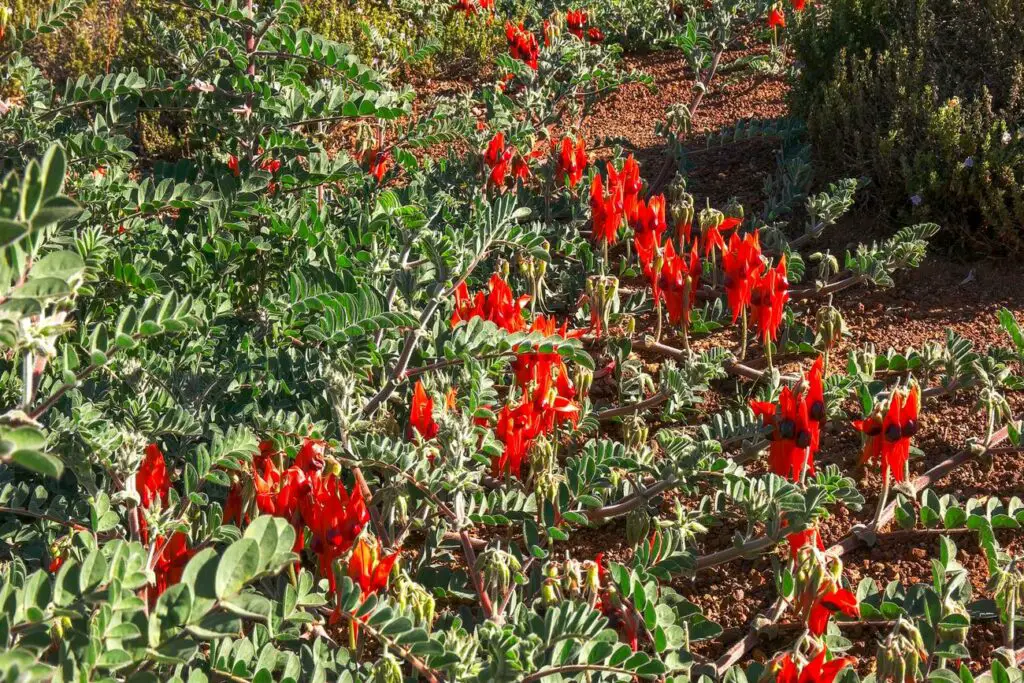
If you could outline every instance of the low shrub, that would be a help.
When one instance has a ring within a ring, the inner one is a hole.
[[[1021,226],[1024,221],[1024,101],[1020,98],[1024,77],[1024,17],[1009,3],[998,0],[967,2],[960,0],[837,0],[828,4],[816,3],[795,22],[792,39],[801,72],[793,96],[794,110],[806,119],[819,163],[837,175],[867,174],[889,211],[942,222],[955,242],[988,252],[1020,251],[1024,246]]]

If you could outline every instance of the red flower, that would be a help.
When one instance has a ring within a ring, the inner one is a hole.
[[[319,558],[321,573],[326,576],[333,590],[335,582],[332,566],[333,561],[352,547],[370,518],[363,496],[357,485],[350,495],[334,474],[326,476],[312,478],[309,493],[300,500],[301,517],[310,530],[312,538],[310,548]]]
[[[704,252],[706,257],[711,255],[712,251],[717,248],[721,252],[725,251],[725,243],[722,233],[734,229],[742,223],[741,219],[729,217],[724,219],[721,223],[709,225],[703,237]]]
[[[48,566],[48,572],[52,573],[56,573],[60,568],[64,562],[64,558],[59,555],[53,555]]]
[[[272,159],[266,159],[261,162],[260,166],[261,170],[265,170],[273,174],[277,173],[281,169],[281,164],[280,160]]]
[[[496,187],[501,187],[505,184],[508,172],[509,164],[515,152],[514,147],[506,147],[504,133],[499,131],[489,142],[484,157],[485,164],[490,170],[488,181],[489,185]]]
[[[642,183],[639,164],[631,153],[624,162],[621,174],[616,175],[617,180],[621,183],[623,196],[623,205],[626,219],[631,225],[636,223],[639,219],[640,195],[642,188]],[[609,183],[614,173],[613,168],[609,163]]]
[[[805,8],[806,4],[806,0],[792,0],[793,8],[798,12],[802,12]]]
[[[511,56],[525,63],[534,70],[538,68],[539,45],[536,36],[526,30],[523,24],[516,25],[510,22],[506,22],[506,35]]]
[[[785,304],[789,299],[785,262],[784,255],[780,260],[776,268],[768,269],[756,279],[751,296],[751,304],[753,308],[754,316],[762,342],[766,344],[770,340],[775,341],[778,337],[778,331],[783,318]]]
[[[235,483],[230,489],[224,506],[222,522],[226,524],[231,523],[238,527],[242,527],[244,515],[243,504],[243,488],[241,483]]]
[[[154,557],[155,591],[149,591],[150,606],[154,605],[157,599],[167,588],[180,582],[184,568],[195,553],[195,551],[188,548],[187,537],[183,532],[175,532],[167,542],[163,537],[157,537],[155,545]]]
[[[144,458],[136,475],[135,486],[143,508],[148,510],[158,498],[165,506],[169,498],[170,483],[164,457],[158,446],[154,443],[147,446]],[[148,527],[144,516],[139,514],[139,525],[140,537],[143,543],[148,542]]]
[[[604,39],[604,35],[600,28],[595,26],[593,26],[588,29],[587,34],[587,38],[589,42],[594,43],[601,43]]]
[[[502,454],[493,458],[491,465],[493,476],[498,477],[506,473],[518,479],[522,477],[521,469],[533,440],[540,432],[540,421],[532,402],[525,401],[515,408],[504,406],[497,416],[495,435],[505,445]]]
[[[566,15],[566,22],[570,33],[578,38],[582,39],[584,35],[584,30],[588,20],[588,16],[586,10],[569,10]]]
[[[752,232],[741,239],[736,232],[731,235],[727,248],[722,252],[722,267],[724,275],[724,286],[729,307],[733,315],[731,322],[735,323],[744,309],[750,306],[753,288],[764,266],[761,257],[761,250],[757,232]]]
[[[862,453],[861,463],[873,460],[881,465],[883,477],[890,476],[898,483],[906,479],[911,439],[916,433],[919,427],[920,389],[915,383],[905,397],[898,391],[893,392],[887,412],[881,420],[876,414],[864,420],[853,421],[854,428],[864,433],[868,438]]]
[[[792,658],[788,653],[776,662],[778,672],[775,679],[777,683],[833,683],[838,674],[845,668],[856,664],[856,660],[851,657],[841,657],[825,662],[826,652],[824,648],[816,657],[799,671]]]
[[[513,159],[512,164],[512,177],[517,180],[525,181],[529,179],[531,173],[527,161],[520,155],[516,154]]]
[[[624,197],[622,184],[615,181],[613,177],[614,172],[609,163],[609,178],[608,185],[609,195],[605,195],[601,173],[595,173],[591,187],[590,203],[591,207],[593,227],[593,236],[595,241],[612,244],[616,242],[618,230],[621,224],[624,213]]]
[[[364,160],[371,176],[373,176],[379,184],[391,166],[391,156],[389,152],[379,153],[377,149],[368,149],[364,157]]]
[[[521,312],[529,303],[530,297],[526,295],[515,298],[509,286],[497,273],[490,277],[488,293],[479,292],[471,299],[464,281],[457,287],[455,293],[456,300],[451,322],[452,326],[475,317],[480,317],[490,321],[509,332],[517,332],[525,329],[526,325]]]
[[[673,325],[682,324],[689,327],[691,311],[695,302],[702,269],[696,245],[692,246],[688,264],[682,255],[677,255],[671,240],[666,240],[664,244],[664,263],[660,274],[659,287],[666,306],[669,322]]]
[[[433,418],[433,400],[427,396],[421,381],[417,381],[415,385],[409,420],[409,427],[407,435],[411,439],[413,431],[428,441],[437,435],[439,428]]]
[[[390,573],[395,562],[399,556],[398,552],[381,557],[376,541],[368,542],[365,538],[361,538],[353,551],[348,563],[347,574],[361,589],[363,599],[374,593],[386,590]]]
[[[582,137],[577,138],[574,145],[572,137],[566,136],[562,140],[559,146],[559,152],[556,171],[556,180],[564,180],[566,185],[570,188],[574,188],[581,180],[588,161],[585,142]]]
[[[809,426],[811,435],[811,443],[810,447],[812,454],[816,454],[820,447],[821,426],[825,423],[827,415],[827,408],[825,403],[823,382],[824,376],[823,358],[819,356],[815,361],[810,371],[805,378],[807,385],[806,401],[810,420]]]
[[[770,11],[768,17],[768,27],[774,29],[786,26],[785,17],[782,11],[776,7],[773,7]]]
[[[235,177],[239,177],[240,173],[239,160],[235,155],[229,155],[227,165],[229,169]]]
[[[791,557],[795,560],[798,558],[800,550],[809,545],[817,548],[822,551],[826,550],[817,527],[811,527],[803,531],[797,532],[787,535],[787,540],[789,544]]]
[[[318,439],[306,438],[303,443],[295,459],[293,466],[298,468],[308,475],[313,473],[322,471],[325,463],[324,456],[326,445],[324,441]]]
[[[862,420],[853,421],[852,426],[867,436],[860,460],[861,465],[873,460],[881,465],[883,476],[892,476],[896,482],[905,481],[909,459],[910,439],[917,433],[920,404],[920,394],[918,385],[913,385],[905,399],[899,391],[893,392],[887,412],[883,418],[876,414]]]
[[[808,628],[813,635],[818,636],[823,635],[827,628],[828,621],[832,614],[840,612],[854,618],[859,617],[860,613],[856,595],[846,589],[834,587],[820,595],[812,607],[808,620]]]
[[[170,486],[164,457],[156,443],[148,445],[145,451],[145,456],[136,475],[136,489],[140,497],[142,506],[148,509],[158,497],[163,504],[167,504]]]
[[[665,213],[665,202],[664,195],[657,195],[650,198],[646,204],[641,200],[639,204],[639,219],[634,228],[634,243],[643,272],[651,280],[656,296],[658,291],[656,275],[653,271],[655,253],[662,242],[662,237],[667,228]]]
[[[814,474],[811,428],[807,403],[805,396],[795,394],[787,385],[780,393],[778,406],[770,403],[751,401],[751,407],[755,414],[761,417],[763,425],[773,427],[770,435],[769,468],[775,474],[798,482],[805,468],[808,474]]]
[[[476,13],[478,7],[482,10],[490,10],[493,6],[494,0],[456,0],[452,10],[464,12],[468,16]]]

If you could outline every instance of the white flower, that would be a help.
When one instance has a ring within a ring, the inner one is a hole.
[[[1011,134],[1007,131],[1004,131],[1001,138],[1002,144],[1007,145],[1011,142],[1012,138]]]

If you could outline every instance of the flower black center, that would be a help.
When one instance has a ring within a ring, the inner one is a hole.
[[[812,419],[820,422],[825,420],[825,406],[822,400],[817,400],[811,405],[809,413]]]
[[[902,436],[902,429],[897,425],[889,425],[885,430],[885,439],[891,442],[895,442],[899,441]]]
[[[903,426],[901,431],[904,438],[909,438],[914,436],[918,430],[919,426],[917,420],[913,419],[909,419]]]
[[[789,419],[782,421],[779,426],[780,437],[785,440],[789,440],[793,439],[796,433],[796,426],[793,420]]]

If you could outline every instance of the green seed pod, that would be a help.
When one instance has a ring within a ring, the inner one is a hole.
[[[635,508],[627,514],[626,523],[626,528],[627,542],[631,545],[636,545],[647,538],[651,529],[651,524],[650,517],[646,511],[641,508]]]

